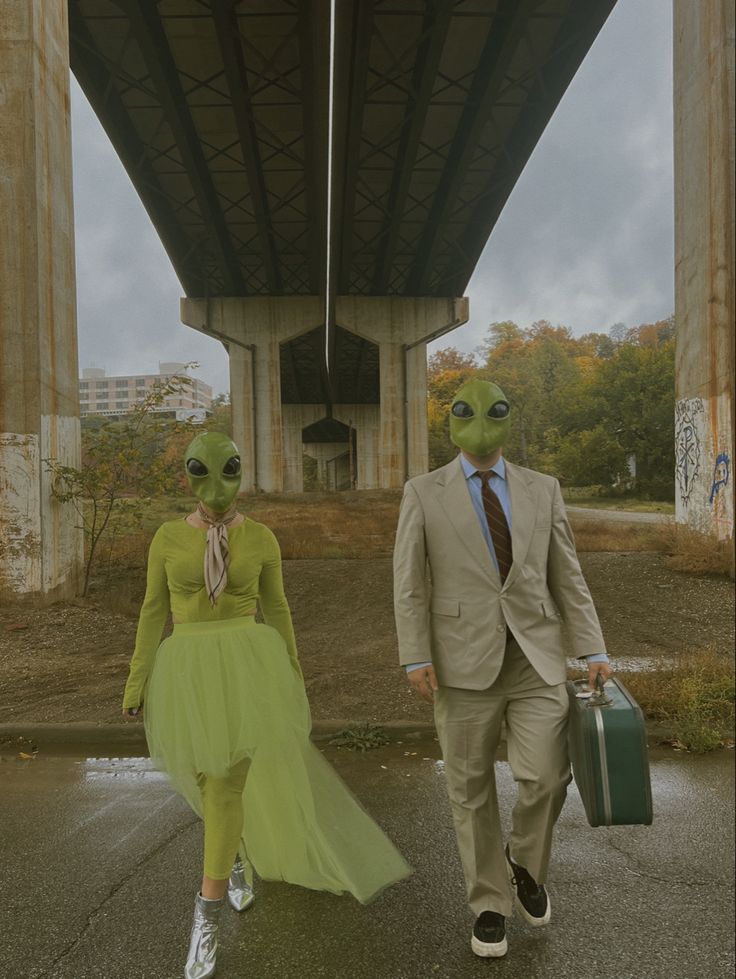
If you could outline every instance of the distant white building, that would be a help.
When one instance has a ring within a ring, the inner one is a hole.
[[[186,373],[184,364],[173,362],[159,362],[159,374],[107,376],[106,371],[100,368],[84,368],[79,382],[80,412],[82,417],[91,415],[104,416],[120,416],[128,414],[152,389],[156,383],[164,383],[174,375]],[[172,413],[179,420],[189,419],[195,422],[202,422],[211,410],[212,387],[202,381],[187,374],[191,382],[181,392],[168,396],[157,411]]]

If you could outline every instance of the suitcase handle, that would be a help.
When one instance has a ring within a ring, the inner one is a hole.
[[[587,702],[587,707],[605,707],[611,705],[613,701],[606,693],[604,687],[605,681],[599,672],[596,677],[596,688],[594,692]]]

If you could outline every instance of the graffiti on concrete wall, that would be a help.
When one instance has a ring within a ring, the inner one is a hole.
[[[693,489],[700,475],[702,456],[701,440],[699,434],[699,427],[705,409],[701,398],[679,400],[675,406],[675,438],[676,472],[680,500],[685,506],[689,504]]]
[[[679,399],[675,407],[676,521],[689,525],[700,532],[724,541],[731,539],[734,533],[733,462],[733,437],[731,429],[731,398],[725,394],[712,399],[692,398]]]
[[[730,479],[730,459],[727,453],[719,453],[716,459],[709,500],[710,505],[718,504],[719,494],[728,486]]]
[[[731,477],[731,461],[727,452],[720,452],[716,457],[709,499],[712,510],[712,517],[717,536],[721,539],[729,539],[733,533],[733,515],[731,511],[731,498],[728,489]]]

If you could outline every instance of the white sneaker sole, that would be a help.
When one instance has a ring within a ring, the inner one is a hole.
[[[548,892],[547,894],[547,907],[545,915],[541,918],[532,916],[527,910],[519,898],[516,887],[513,883],[513,871],[507,860],[506,863],[508,877],[514,892],[514,903],[518,908],[519,912],[526,922],[533,927],[542,927],[548,924],[551,919],[551,904]]]
[[[507,954],[508,946],[506,937],[501,942],[495,943],[485,943],[477,939],[475,935],[471,936],[471,947],[473,952],[480,957],[502,957]]]
[[[527,923],[533,927],[542,927],[548,924],[551,919],[551,908],[548,894],[548,899],[547,910],[544,916],[541,918],[531,916],[517,896],[515,898],[515,903],[521,915]]]

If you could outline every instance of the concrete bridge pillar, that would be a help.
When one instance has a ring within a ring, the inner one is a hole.
[[[733,0],[674,0],[675,284],[675,311],[677,354],[676,393],[676,520],[722,540],[733,540],[734,514],[734,333],[735,325],[734,212],[734,13]]]
[[[68,23],[66,0],[0,0],[0,319],[0,599],[54,600],[73,596],[79,587],[83,556],[82,534],[72,507],[54,502],[44,460],[52,457],[67,465],[79,466],[80,450],[70,120]]]
[[[281,402],[280,359],[280,344],[323,324],[324,308],[319,297],[314,296],[181,299],[180,317],[184,324],[223,341],[229,348],[233,438],[240,449],[243,469],[242,491],[278,493],[296,488],[294,470],[301,474],[301,440],[298,444],[298,459],[293,458],[296,451],[295,440],[284,436],[284,407]],[[285,441],[289,448],[289,461],[285,454]]]
[[[360,489],[400,488],[407,478],[428,470],[426,343],[468,320],[468,300],[392,297],[337,297],[336,322],[340,327],[379,346],[379,386],[375,404],[288,404],[281,404],[280,345],[322,325],[323,305],[318,296],[299,297],[260,297],[201,299],[181,299],[181,322],[226,343],[229,349],[234,440],[242,451],[243,492],[300,492],[303,488],[303,430],[330,417],[356,435],[355,486]],[[320,452],[311,443],[310,454],[321,460]],[[337,455],[338,449],[328,440],[330,456]]]
[[[339,296],[336,302],[336,321],[339,326],[377,344],[379,348],[380,378],[380,410],[375,485],[381,488],[400,488],[406,479],[428,470],[426,344],[467,321],[469,314],[468,298],[371,297]]]

